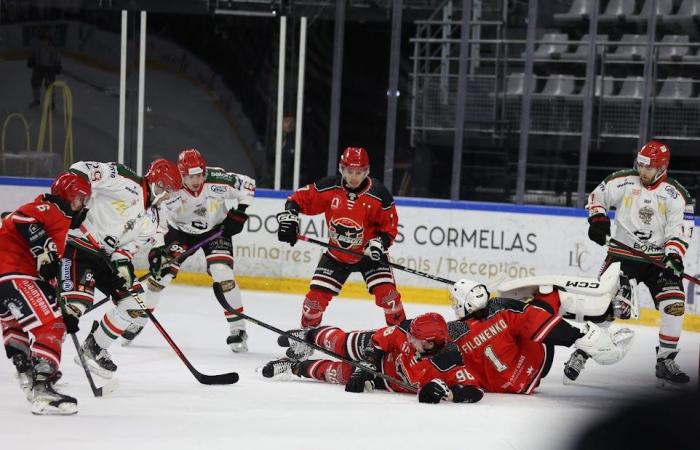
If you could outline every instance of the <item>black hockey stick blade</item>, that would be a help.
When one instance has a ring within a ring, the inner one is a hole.
[[[217,300],[224,309],[240,317],[287,338],[293,340],[303,343],[314,349],[347,363],[356,368],[363,370],[383,379],[400,386],[412,392],[416,392],[417,388],[405,382],[370,368],[357,362],[344,357],[334,352],[310,342],[307,342],[280,329],[242,313],[237,311],[229,305],[225,298],[223,290],[220,283],[216,282],[212,285]]]

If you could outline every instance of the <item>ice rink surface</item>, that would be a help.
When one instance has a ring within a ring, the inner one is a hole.
[[[632,348],[624,360],[613,366],[601,366],[589,361],[576,386],[562,384],[562,366],[571,351],[559,347],[550,373],[533,396],[487,394],[479,404],[420,405],[414,396],[377,391],[363,394],[346,394],[341,386],[301,380],[275,381],[262,378],[258,371],[263,364],[284,354],[276,343],[277,334],[248,323],[250,352],[246,354],[233,354],[225,343],[228,327],[211,289],[174,285],[166,290],[156,316],[198,370],[210,374],[238,371],[241,381],[231,386],[206,386],[198,383],[151,324],[130,348],[114,344],[111,349],[121,386],[106,398],[93,398],[81,368],[72,362],[76,352],[69,338],[65,342],[60,390],[79,399],[79,414],[65,417],[33,416],[14,378],[14,369],[7,359],[0,364],[0,430],[4,448],[68,450],[93,449],[166,449],[170,450],[259,449],[464,449],[566,449],[589,423],[631,399],[646,398],[664,393],[655,388],[654,355],[658,329],[651,327],[633,327],[637,334]],[[298,327],[302,296],[243,291],[246,314],[283,329]],[[370,301],[335,299],[328,308],[323,322],[347,329],[369,329],[383,326],[383,313]],[[691,388],[697,386],[700,333],[683,332],[678,363],[691,377]],[[406,309],[409,317],[433,309],[452,319],[450,308],[408,303]],[[86,316],[81,323],[81,343],[92,321],[104,313],[105,307]]]

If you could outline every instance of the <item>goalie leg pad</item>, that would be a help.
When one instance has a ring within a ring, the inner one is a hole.
[[[569,314],[574,316],[577,321],[582,322],[585,317],[603,317],[607,314],[612,298],[611,294],[606,294],[594,296],[571,292],[559,291],[559,296],[561,303],[561,313],[564,315]]]
[[[575,347],[589,355],[593,360],[602,365],[614,364],[623,358],[631,346],[634,334],[630,329],[624,328],[613,334],[610,333],[608,329],[602,328],[591,322],[587,322],[587,330],[586,334],[575,342]]]

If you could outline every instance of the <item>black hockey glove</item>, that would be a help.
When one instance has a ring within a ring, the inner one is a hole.
[[[367,371],[359,368],[355,368],[348,381],[345,386],[345,391],[354,393],[371,392],[374,388],[374,375]]]
[[[244,225],[248,218],[248,216],[245,212],[235,209],[230,209],[227,214],[226,218],[222,221],[222,236],[229,238],[239,233],[243,230]]]
[[[672,273],[676,276],[682,276],[684,272],[684,267],[682,258],[679,254],[675,253],[670,253],[665,255],[662,261],[666,268],[666,271]]]
[[[605,246],[607,238],[611,233],[611,226],[609,217],[605,214],[596,214],[588,218],[589,226],[588,235],[591,240],[602,246]]]
[[[78,212],[74,213],[69,226],[70,229],[77,229],[82,223],[84,221],[89,210],[87,208],[83,208]]]
[[[31,251],[36,259],[38,273],[43,279],[48,281],[56,277],[59,273],[60,265],[56,244],[51,238],[47,238],[44,242],[43,246],[37,246],[32,248]]]
[[[365,256],[376,262],[388,260],[386,255],[384,246],[382,240],[377,237],[371,239],[365,244],[363,252]]]
[[[66,328],[66,332],[70,334],[76,334],[79,330],[79,318],[81,314],[79,310],[75,307],[71,305],[66,304],[62,311],[62,317]]]
[[[179,257],[186,251],[179,243],[174,242],[167,246],[155,247],[150,250],[148,254],[149,266],[149,272],[156,280],[160,280],[162,277],[171,272],[171,268],[179,264],[181,262],[176,259]]]
[[[285,210],[285,211],[277,214],[277,220],[279,224],[278,235],[278,240],[282,242],[287,242],[293,247],[297,241],[297,236],[299,232],[299,221],[298,212],[291,210]]]
[[[448,398],[451,393],[451,390],[443,380],[437,378],[432,380],[421,388],[418,394],[418,399],[420,403],[438,403],[442,400]]]
[[[484,392],[483,390],[474,386],[464,386],[458,385],[451,388],[453,396],[453,402],[458,403],[475,403],[479,401],[483,398]]]
[[[118,290],[127,290],[131,288],[133,283],[135,279],[134,268],[132,261],[126,258],[116,258],[111,262],[114,268],[117,276],[122,279],[122,285],[116,288]]]

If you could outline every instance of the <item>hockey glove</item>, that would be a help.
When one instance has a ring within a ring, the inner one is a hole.
[[[78,212],[74,213],[72,217],[71,222],[69,226],[70,229],[77,229],[82,223],[84,221],[89,210],[87,208],[83,208]]]
[[[684,267],[682,258],[679,254],[675,253],[670,253],[665,255],[662,261],[666,268],[666,272],[672,272],[676,276],[682,276],[684,272]]]
[[[66,304],[62,311],[62,317],[66,328],[66,332],[70,334],[76,334],[79,330],[79,318],[81,314],[80,310],[74,306]]]
[[[484,394],[483,390],[474,386],[466,386],[456,385],[451,388],[452,394],[452,398],[453,402],[458,403],[475,403],[481,400]]]
[[[123,257],[117,253],[113,253],[112,258],[112,264],[116,272],[117,276],[123,280],[122,286],[121,286],[116,289],[120,290],[122,289],[127,290],[131,287],[135,279],[134,269],[133,264],[131,260]]]
[[[37,271],[42,278],[47,281],[57,277],[59,272],[60,264],[57,252],[57,248],[55,243],[52,238],[47,238],[44,242],[43,246],[37,246],[31,249],[32,252],[36,259],[37,267]]]
[[[149,266],[149,271],[155,280],[159,280],[164,276],[170,273],[175,274],[179,268],[180,261],[176,260],[186,251],[178,242],[174,242],[167,246],[155,247],[150,250],[148,254]]]
[[[589,226],[588,235],[591,240],[602,246],[605,246],[607,238],[611,233],[611,226],[609,217],[605,214],[596,214],[588,218]]]
[[[243,230],[244,225],[248,218],[248,215],[244,212],[236,209],[232,209],[228,211],[226,218],[222,221],[222,236],[229,238],[239,233]]]
[[[435,378],[421,388],[418,394],[418,399],[420,403],[439,403],[441,400],[449,398],[452,392],[445,382],[441,379]]]
[[[384,247],[381,238],[372,238],[365,244],[363,253],[369,258],[373,261],[377,262],[387,260]]]
[[[367,371],[356,367],[354,370],[345,386],[345,391],[355,393],[369,392],[373,391],[374,387],[374,375]]]
[[[287,242],[293,247],[297,241],[297,236],[299,232],[299,218],[297,212],[290,210],[285,210],[285,211],[277,214],[277,219],[279,224],[278,235],[278,240],[282,242]]]

